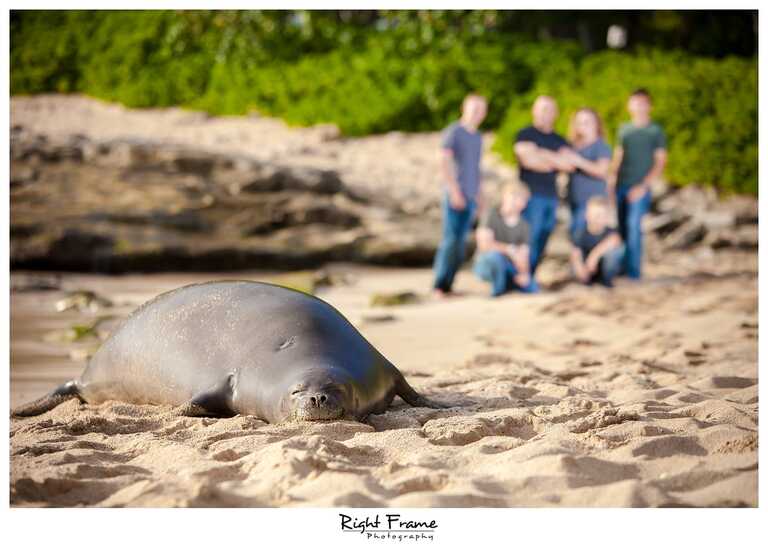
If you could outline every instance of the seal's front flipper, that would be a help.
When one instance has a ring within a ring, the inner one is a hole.
[[[213,387],[196,395],[187,403],[182,406],[174,413],[179,415],[191,417],[213,416],[220,417],[230,417],[236,414],[232,406],[235,380],[235,374],[231,373],[224,380]]]
[[[418,393],[412,388],[401,374],[400,374],[396,384],[396,394],[402,398],[406,402],[412,406],[417,407],[427,407],[437,409],[441,409],[451,407],[427,398]]]
[[[82,402],[85,402],[80,392],[77,382],[73,380],[59,386],[50,393],[34,401],[19,407],[11,412],[11,417],[26,417],[39,415],[50,410],[64,402],[73,399],[78,399]]]

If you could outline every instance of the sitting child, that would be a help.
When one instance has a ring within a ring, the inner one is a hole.
[[[586,206],[586,225],[574,235],[572,242],[571,262],[575,276],[581,283],[588,284],[598,282],[608,287],[613,286],[613,278],[620,272],[624,255],[624,246],[616,229],[608,227],[608,212],[609,206],[607,198],[600,196],[590,198]]]
[[[499,296],[510,290],[515,289],[525,292],[537,292],[538,288],[530,273],[529,241],[529,226],[521,216],[521,212],[525,208],[530,194],[526,187],[518,183],[510,183],[503,188],[500,206],[490,207],[484,215],[476,231],[477,252],[474,270],[477,276],[491,284],[491,293],[493,297]]]

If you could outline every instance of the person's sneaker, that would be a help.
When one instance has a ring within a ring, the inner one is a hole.
[[[466,292],[457,291],[449,290],[451,291],[446,291],[439,289],[433,289],[433,298],[441,300],[460,297],[464,296]]]

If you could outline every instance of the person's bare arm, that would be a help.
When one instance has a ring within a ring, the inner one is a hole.
[[[581,250],[577,247],[573,246],[570,257],[571,264],[575,275],[580,281],[585,282],[589,279],[589,274],[584,263]]]
[[[509,251],[509,245],[496,241],[492,230],[487,227],[479,226],[476,230],[475,236],[478,250],[482,252],[497,251],[507,255]]]
[[[587,159],[581,156],[577,156],[578,159],[574,161],[577,167],[589,175],[599,179],[607,179],[611,168],[611,161],[607,158],[603,158],[593,161]]]
[[[657,148],[654,152],[654,161],[653,165],[640,184],[638,184],[629,191],[628,198],[630,202],[634,202],[642,198],[645,194],[651,190],[651,184],[661,176],[666,165],[667,159],[667,150],[662,148]]]
[[[538,172],[550,172],[557,169],[555,158],[556,154],[551,151],[536,146],[533,142],[524,141],[515,143],[514,150],[516,155],[521,165],[530,170]]]
[[[595,273],[600,259],[608,252],[621,244],[621,240],[618,234],[613,233],[595,246],[589,254],[585,262],[586,267],[589,273]]]
[[[613,153],[612,159],[610,163],[608,174],[606,178],[609,201],[612,208],[616,206],[616,195],[615,193],[619,169],[623,159],[624,151],[622,146],[616,146]]]
[[[656,180],[661,177],[667,162],[668,155],[666,149],[662,148],[657,148],[654,152],[654,162],[651,169],[643,180],[643,184],[649,187]]]
[[[610,165],[609,173],[607,178],[609,185],[615,187],[619,170],[623,160],[624,152],[623,147],[617,145],[614,150],[613,156]]]
[[[518,274],[528,274],[530,267],[530,253],[529,246],[525,244],[514,246],[513,244],[510,258],[518,271]]]
[[[456,176],[453,151],[448,148],[443,148],[441,158],[441,169],[451,205],[454,209],[463,210],[466,206],[466,200],[465,200]]]
[[[513,262],[520,273],[527,273],[529,269],[529,254],[528,245],[515,245],[503,243],[495,240],[493,231],[486,227],[480,226],[476,229],[475,236],[478,249],[481,252],[497,251],[507,256]]]
[[[553,162],[558,171],[570,173],[575,170],[577,158],[581,157],[576,152],[567,146],[563,146],[555,153],[553,153]]]

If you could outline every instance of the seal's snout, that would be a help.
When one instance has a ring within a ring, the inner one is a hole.
[[[294,395],[297,400],[299,406],[308,410],[312,408],[323,409],[336,409],[340,407],[338,397],[332,393],[320,392],[306,392]]]
[[[298,391],[293,393],[295,413],[296,417],[301,420],[324,420],[340,418],[344,412],[343,403],[341,398],[338,393],[332,391],[312,390]]]
[[[323,394],[315,394],[317,395],[312,395],[308,397],[308,402],[313,406],[319,407],[327,405],[328,400],[327,395]]]

